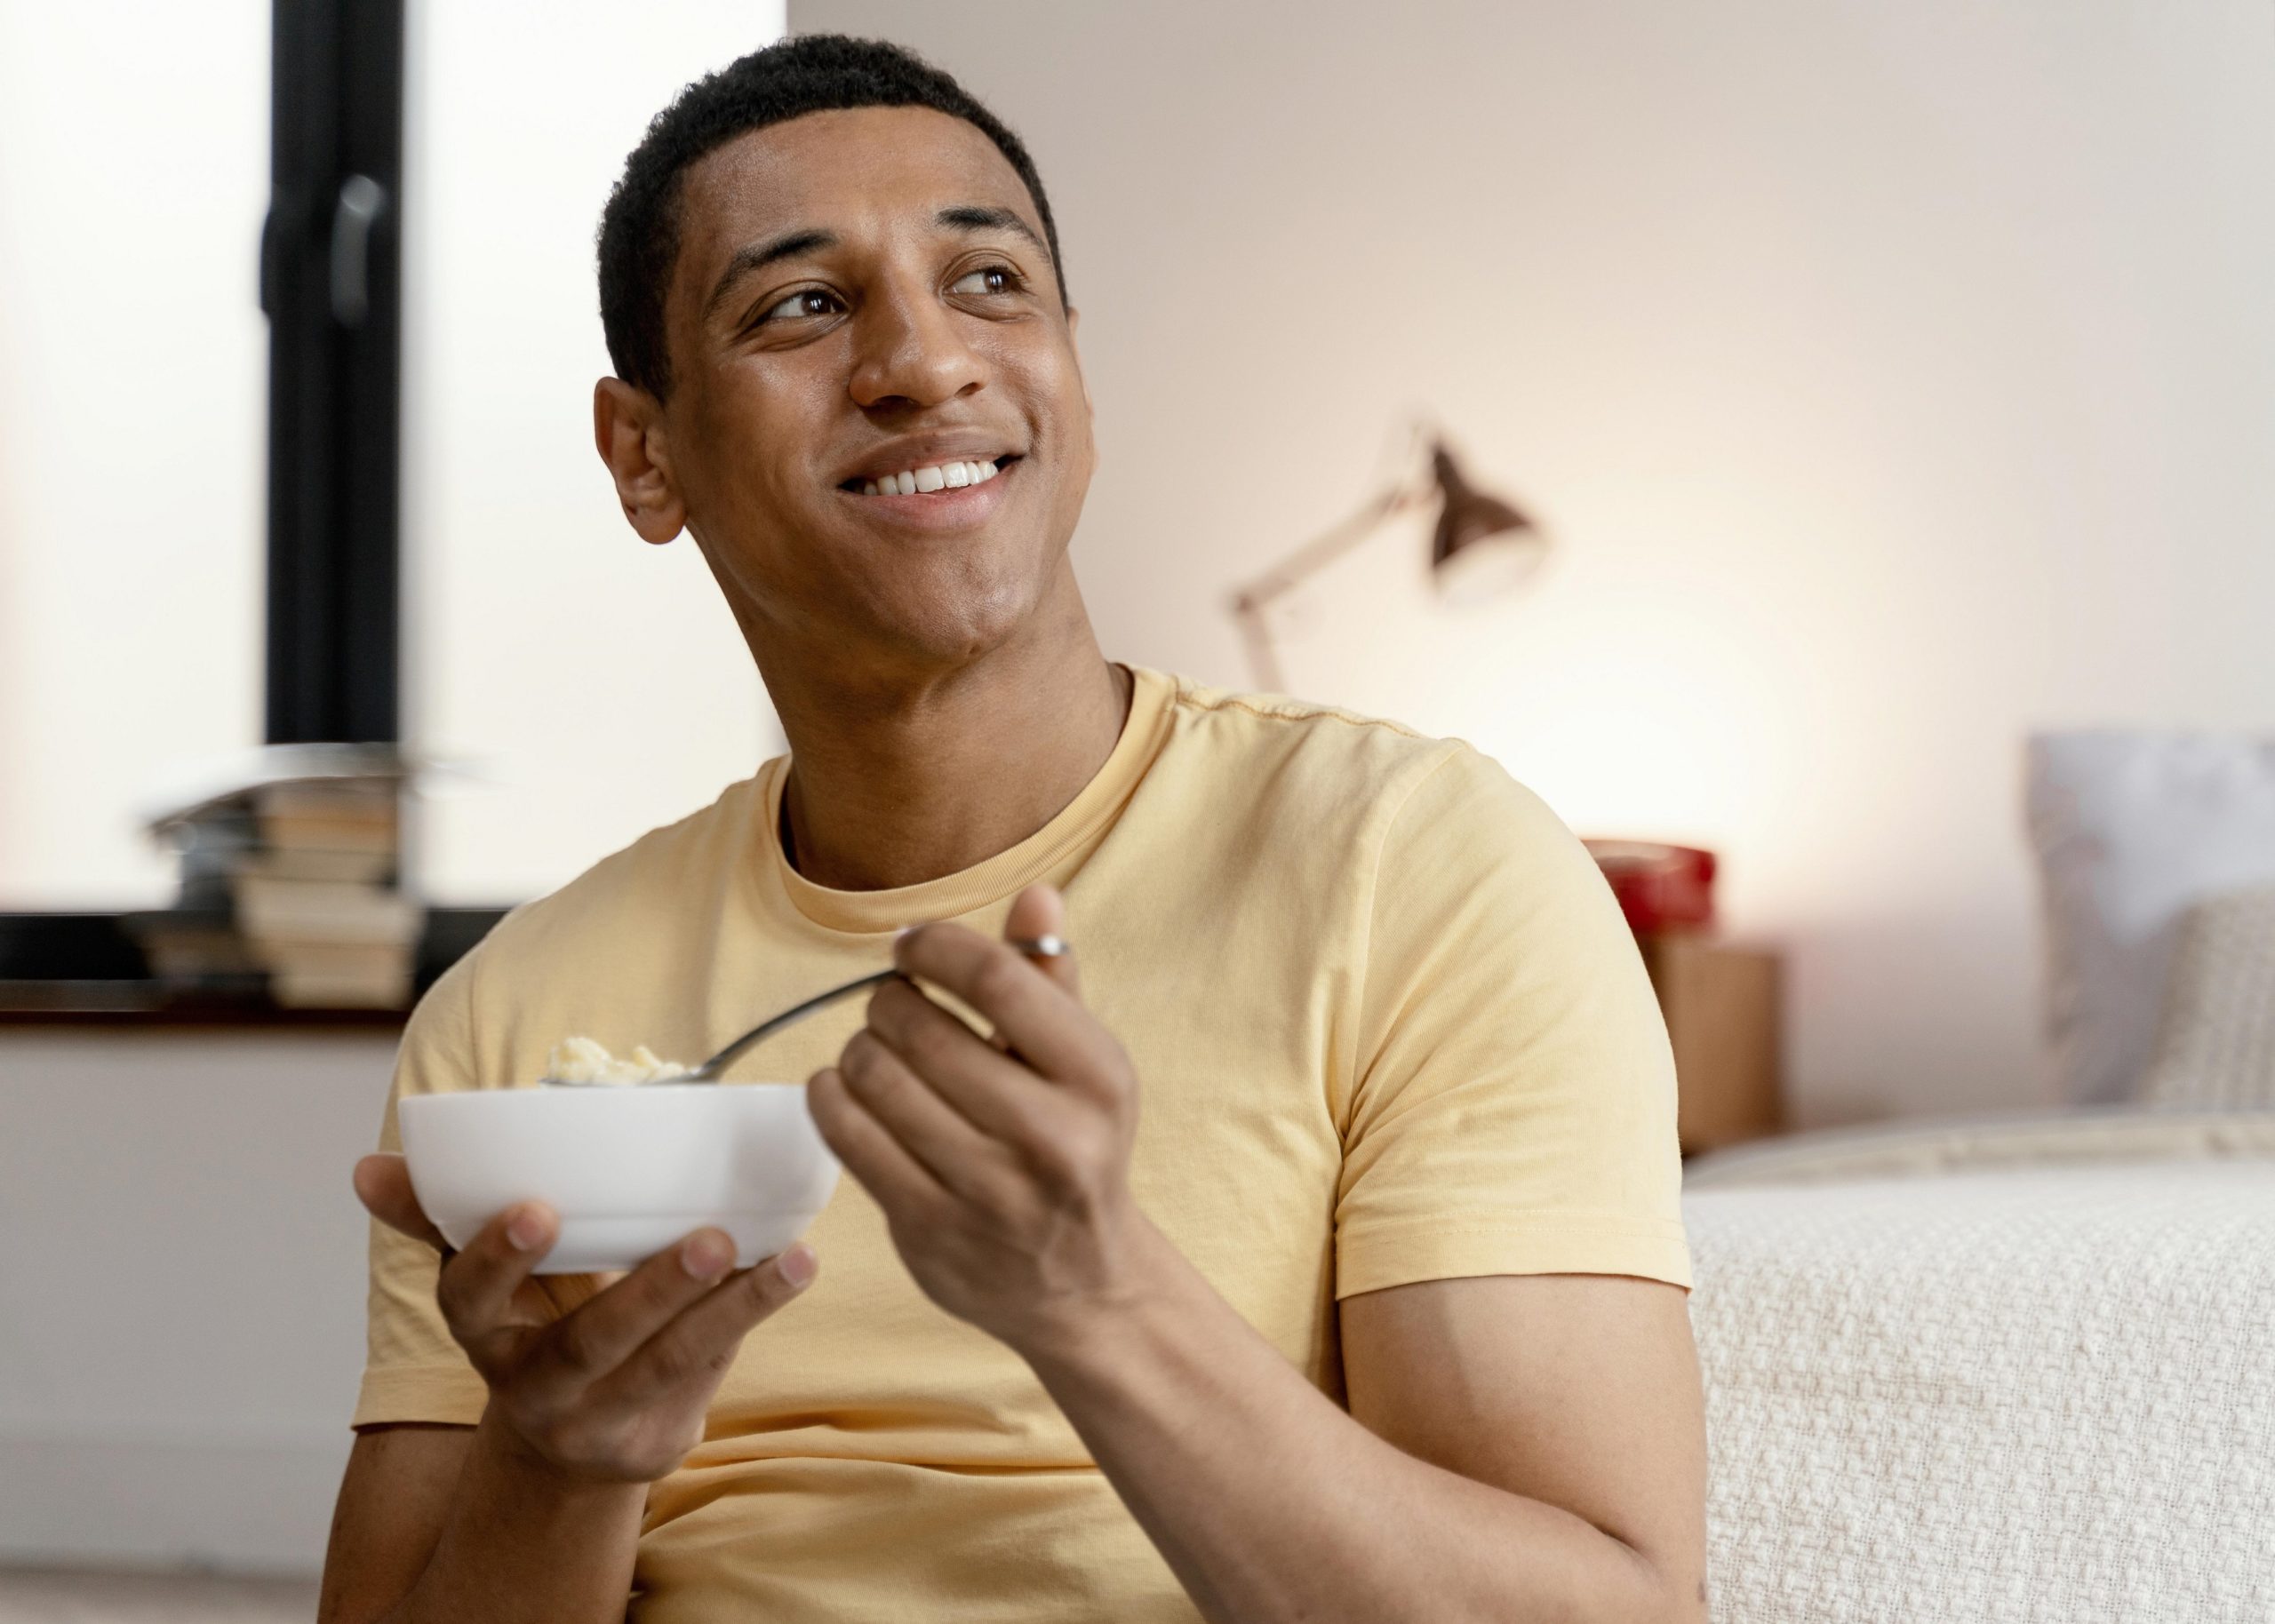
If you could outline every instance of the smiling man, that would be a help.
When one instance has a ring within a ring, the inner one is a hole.
[[[1587,855],[1537,800],[1468,746],[1283,697],[1233,696],[1103,657],[1067,556],[1096,457],[1061,253],[1042,183],[1019,141],[947,77],[887,45],[814,36],[755,53],[688,89],[635,151],[603,222],[601,302],[615,374],[595,388],[595,434],[627,521],[651,544],[692,537],[732,609],[786,730],[791,753],[506,919],[423,999],[403,1039],[395,1095],[531,1084],[564,1034],[700,1056],[770,1012],[891,960],[905,977],[768,1041],[738,1074],[797,1080],[848,1174],[805,1244],[742,1271],[720,1232],[701,1230],[620,1280],[532,1277],[557,1221],[534,1202],[502,1214],[460,1254],[443,1251],[403,1176],[393,1109],[355,1185],[374,1214],[369,1359],[325,1580],[327,1620],[815,1621],[1691,1620],[1704,1617],[1703,1445],[1666,1039],[1632,941]],[[1035,962],[1003,942],[1049,933],[1080,954]]]

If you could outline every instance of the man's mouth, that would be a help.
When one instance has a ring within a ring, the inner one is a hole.
[[[873,479],[849,479],[838,488],[862,496],[930,494],[985,483],[995,478],[1020,458],[1007,453],[987,461],[949,461],[882,474]]]

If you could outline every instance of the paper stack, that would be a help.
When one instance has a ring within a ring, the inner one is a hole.
[[[181,855],[181,893],[175,909],[135,916],[131,921],[159,978],[185,992],[227,993],[261,984],[280,1006],[332,1007],[406,1007],[410,1003],[423,912],[399,887],[405,766],[392,746],[294,745],[262,751],[241,780],[164,810],[151,826]]]

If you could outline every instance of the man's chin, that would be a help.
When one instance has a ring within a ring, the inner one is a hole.
[[[788,527],[742,556],[706,545],[715,575],[731,600],[747,600],[736,614],[762,665],[768,650],[789,658],[792,644],[858,687],[890,673],[954,671],[1034,633],[1045,618],[1056,619],[1050,599],[1074,584],[1066,570],[1066,545],[1010,518],[961,535],[892,533],[849,522],[842,511],[829,522]]]
[[[1033,557],[1001,561],[1002,568],[988,569],[988,559],[968,555],[908,561],[864,595],[866,641],[890,664],[946,671],[973,664],[1032,632],[1048,587],[1048,573],[1038,574]]]

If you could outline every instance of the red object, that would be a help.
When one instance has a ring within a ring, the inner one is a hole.
[[[1713,853],[1699,848],[1635,840],[1589,840],[1584,842],[1606,876],[1632,930],[1640,935],[1670,930],[1706,930],[1713,924],[1712,883],[1717,867]]]

